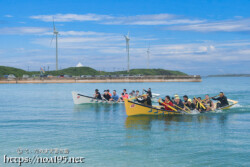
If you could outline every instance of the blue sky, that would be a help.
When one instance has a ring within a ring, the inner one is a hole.
[[[53,34],[53,19],[54,17],[56,27],[59,32],[59,68],[65,68],[73,66],[80,62],[85,66],[89,66],[99,70],[104,70],[109,71],[126,69],[127,65],[127,59],[125,49],[125,41],[123,35],[130,31],[130,48],[131,58],[130,64],[131,68],[147,68],[147,56],[146,52],[150,44],[150,68],[161,68],[173,70],[179,70],[191,74],[198,74],[202,75],[213,74],[244,73],[250,73],[250,14],[249,9],[250,5],[250,1],[242,0],[238,1],[234,0],[204,0],[200,1],[182,0],[146,0],[148,1],[136,0],[117,1],[113,0],[94,0],[90,1],[76,0],[67,1],[63,0],[44,0],[40,1],[32,0],[9,0],[0,2],[0,65],[8,66],[12,66],[24,69],[37,70],[44,66],[53,70],[55,69],[55,45],[54,41],[50,44]]]

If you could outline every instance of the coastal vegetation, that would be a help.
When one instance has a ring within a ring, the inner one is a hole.
[[[126,71],[118,71],[112,72],[98,71],[92,68],[88,67],[70,67],[68,68],[56,71],[45,71],[44,75],[54,75],[52,76],[63,75],[79,76],[84,75],[122,75],[120,74],[127,75],[188,75],[184,73],[179,71],[175,71],[162,69],[131,69],[129,73]],[[17,77],[21,77],[24,75],[39,75],[40,73],[40,71],[27,71],[20,69],[12,67],[0,66],[0,76],[12,74],[16,76]]]
[[[0,66],[0,76],[12,74],[16,76],[17,77],[22,77],[24,75],[30,75],[31,73],[24,70],[12,67],[2,66]]]

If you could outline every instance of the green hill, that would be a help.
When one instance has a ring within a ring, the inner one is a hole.
[[[53,75],[70,75],[74,76],[87,75],[118,75],[123,74],[128,75],[128,74],[132,75],[136,75],[140,74],[145,75],[188,75],[182,72],[160,69],[131,69],[129,73],[126,71],[107,72],[102,71],[98,71],[92,68],[88,67],[69,67],[71,68],[62,69],[62,70],[46,72],[46,74]]]
[[[17,77],[21,77],[25,74],[31,75],[30,74],[30,72],[24,71],[24,70],[12,67],[0,66],[0,74],[1,76],[6,75],[12,74],[16,76]]]
[[[112,74],[127,74],[136,75],[140,74],[145,75],[188,75],[184,73],[179,71],[174,71],[162,69],[131,69],[129,73],[126,71],[120,71],[110,73]]]
[[[101,72],[100,74],[100,72],[95,70],[95,69],[88,67],[70,67],[68,68],[56,71],[48,71],[44,73],[46,74],[55,76],[60,75],[70,75],[74,76],[87,75],[105,75],[105,72]]]
[[[140,74],[145,75],[188,75],[182,72],[160,69],[131,69],[129,73],[126,71],[106,72],[102,71],[98,71],[92,68],[88,67],[70,67],[68,68],[56,71],[47,71],[46,70],[45,75],[51,75],[55,76],[60,75],[70,75],[74,76],[89,75],[118,75],[123,74],[128,75],[128,74],[132,75],[136,75]],[[19,69],[11,67],[0,66],[0,75],[6,75],[13,74],[18,77],[22,77],[22,75],[27,74],[27,75],[40,74],[40,72],[38,71],[34,71],[28,72],[21,69]]]

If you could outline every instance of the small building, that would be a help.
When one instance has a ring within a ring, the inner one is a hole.
[[[30,78],[29,77],[29,75],[24,74],[22,77],[24,79]]]
[[[83,67],[83,66],[80,62],[75,66],[78,67]]]
[[[9,74],[8,77],[8,79],[15,79],[16,78],[14,74]]]

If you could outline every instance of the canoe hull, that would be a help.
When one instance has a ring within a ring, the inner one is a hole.
[[[148,106],[134,102],[130,101],[126,99],[124,102],[125,104],[126,113],[128,116],[141,115],[167,115],[172,114],[170,115],[176,114],[180,114],[180,112],[168,111],[160,109],[153,107]]]
[[[72,97],[74,102],[74,104],[80,105],[78,104],[83,104],[98,103],[108,103],[112,104],[115,103],[119,103],[123,104],[123,102],[115,102],[103,100],[94,99],[94,98],[89,96],[83,95],[79,93],[73,91],[72,93]]]
[[[228,99],[229,103],[229,105],[221,108],[219,109],[223,110],[230,109],[232,107],[239,102],[237,101],[233,101],[235,100]]]
[[[219,108],[216,108],[218,102],[217,101],[212,109],[212,111],[220,110],[224,110],[229,109],[234,106],[234,105],[238,103],[238,101],[233,101],[235,100],[228,99],[229,105]]]
[[[124,100],[125,104],[126,113],[128,116],[143,115],[172,115],[187,114],[186,112],[174,111],[167,111],[159,108],[159,106],[155,106],[155,107],[148,106],[134,102],[128,100]],[[220,110],[224,110],[229,109],[233,106],[239,102],[235,101],[229,99],[230,103],[231,104],[222,108],[220,108]]]

